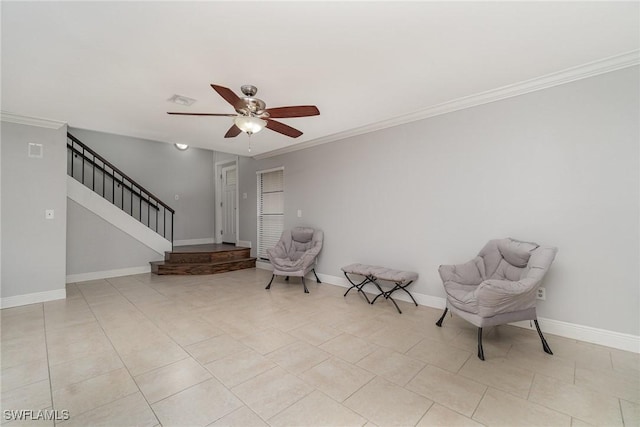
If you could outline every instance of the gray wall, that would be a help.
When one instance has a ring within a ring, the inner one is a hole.
[[[191,147],[185,151],[179,151],[173,145],[154,141],[80,129],[69,128],[69,132],[121,170],[176,211],[174,222],[176,240],[212,238],[214,233],[214,172],[213,168],[214,152]],[[175,200],[175,195],[179,195],[179,200]]]
[[[1,181],[2,209],[1,213],[2,279],[1,294],[3,298],[40,292],[60,290],[65,288],[66,191],[66,125],[58,130],[1,122]],[[28,158],[28,143],[43,144],[43,158]],[[54,209],[55,219],[45,220],[46,209]]]
[[[107,271],[135,267],[148,266],[149,261],[162,260],[162,256],[111,224],[75,202],[67,198],[67,252],[66,275]]]
[[[537,304],[542,317],[640,336],[638,317],[640,310],[639,185],[639,69],[634,67],[520,96],[263,160],[240,158],[240,192],[248,193],[247,200],[240,199],[240,240],[251,240],[256,247],[256,170],[285,166],[285,227],[307,224],[324,229],[326,242],[317,269],[322,273],[341,277],[340,267],[355,261],[417,271],[421,275],[413,290],[431,296],[445,297],[437,271],[439,264],[463,262],[472,258],[489,239],[507,236],[559,247],[559,254],[545,282],[548,299]],[[303,209],[303,218],[296,218],[296,209]]]

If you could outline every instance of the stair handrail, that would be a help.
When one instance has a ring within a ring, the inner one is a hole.
[[[73,154],[83,156],[84,160],[90,163],[92,167],[97,169],[115,181],[116,183],[137,196],[141,196],[140,188],[137,189],[138,193],[135,193],[135,189],[133,185],[130,185],[126,183],[124,178],[121,179],[115,176],[115,170],[114,173],[108,171],[105,166],[107,165],[102,165],[90,158],[79,149],[67,144],[67,148],[71,150]],[[150,200],[142,199],[144,202],[149,204],[149,206],[155,210],[159,210],[158,205],[150,203]]]
[[[99,159],[105,165],[109,166],[113,171],[118,173],[123,178],[127,180],[132,185],[136,186],[137,188],[151,199],[152,199],[167,210],[172,214],[175,214],[175,210],[170,207],[156,196],[132,179],[118,168],[83,143],[78,139],[68,132],[67,133],[67,137],[77,144],[81,146],[85,150],[90,153],[93,157]]]

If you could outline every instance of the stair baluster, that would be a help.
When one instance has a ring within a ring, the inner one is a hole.
[[[111,193],[110,202],[160,235],[173,243],[174,216],[176,211],[151,193],[71,134],[67,132],[67,147],[69,155],[68,170],[69,175],[109,201],[106,182],[111,179]],[[102,174],[102,183],[100,191],[96,190],[96,173]],[[87,176],[85,172],[85,167],[90,167],[91,185],[87,183]],[[81,164],[80,178],[76,176],[77,169],[75,164],[77,159]],[[116,201],[116,188],[120,189],[120,206]],[[129,206],[125,206],[125,191],[129,191]],[[143,204],[146,204],[147,210],[146,222],[142,214]],[[155,210],[155,222],[152,226],[150,211]],[[134,207],[134,199],[138,200],[137,216]],[[158,224],[162,220],[162,229],[160,233]],[[170,228],[167,232],[167,221],[170,221]]]

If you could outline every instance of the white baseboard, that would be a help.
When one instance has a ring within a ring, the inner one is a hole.
[[[541,328],[545,334],[549,333],[563,337],[605,346],[636,353],[640,353],[640,337],[633,335],[565,322],[546,318],[539,317],[538,320]],[[510,325],[535,330],[535,326],[531,327],[528,321],[514,322]]]
[[[545,318],[539,317],[538,320],[542,330],[546,333],[568,338],[628,351],[636,353],[640,353],[640,336],[622,333],[586,326]],[[413,297],[415,298],[419,305],[440,309],[444,309],[446,302],[445,298],[433,296],[412,292]],[[317,273],[322,282],[347,288],[351,286],[346,278]],[[394,292],[393,298],[401,301],[412,302],[408,296],[401,293],[395,294]],[[511,325],[530,329],[528,321],[511,323]],[[268,263],[256,262],[256,267],[266,269],[270,269],[271,265]],[[365,291],[377,294],[377,289],[371,285],[365,285]]]
[[[201,244],[211,244],[215,243],[214,239],[212,238],[201,238],[199,239],[195,239],[175,240],[173,241],[174,246],[198,245]]]
[[[238,240],[235,246],[247,248],[252,248],[252,242],[250,241]]]
[[[146,266],[136,267],[104,271],[84,273],[74,274],[66,276],[66,283],[74,283],[116,277],[139,274],[150,273],[150,265]]]
[[[66,288],[57,289],[57,290],[33,293],[8,297],[4,297],[0,298],[0,308],[7,308],[32,304],[62,299],[66,299]]]

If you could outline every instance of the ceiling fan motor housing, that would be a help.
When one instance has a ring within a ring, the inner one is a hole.
[[[241,108],[237,110],[239,113],[247,115],[250,114],[260,114],[264,113],[266,106],[265,102],[257,98],[249,97],[241,97],[244,103],[246,108]]]

